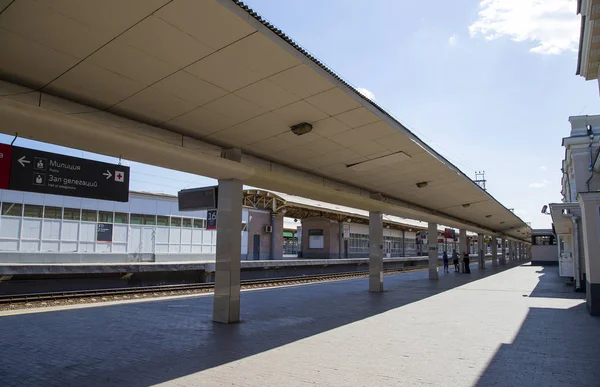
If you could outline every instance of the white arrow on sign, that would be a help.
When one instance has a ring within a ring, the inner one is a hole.
[[[21,167],[25,167],[25,164],[29,164],[30,162],[30,161],[25,159],[25,156],[22,156],[22,157],[18,159],[18,162],[23,166]]]
[[[108,170],[104,173],[103,172],[104,177],[105,175],[107,180],[111,178],[112,177],[112,173]]]

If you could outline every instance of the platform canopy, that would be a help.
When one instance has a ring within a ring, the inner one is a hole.
[[[361,94],[280,31],[237,0],[144,0],[68,1],[0,0],[0,78],[5,81],[0,87],[0,131],[85,150],[217,178],[239,178],[249,185],[369,210],[526,240],[531,228],[371,100]],[[244,156],[239,164],[220,157],[221,148],[241,148]],[[304,123],[312,124],[312,131],[296,136],[289,127]]]

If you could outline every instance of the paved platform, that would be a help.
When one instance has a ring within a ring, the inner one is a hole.
[[[211,323],[212,296],[204,296],[81,308],[0,317],[0,384],[7,386],[36,385],[79,386],[140,386],[153,385],[176,386],[468,386],[597,386],[600,379],[600,320],[586,314],[584,300],[559,278],[555,267],[518,266],[506,269],[473,270],[472,274],[440,273],[440,281],[428,281],[426,271],[385,276],[385,293],[367,293],[367,279],[362,279],[242,292],[242,324],[224,325]]]

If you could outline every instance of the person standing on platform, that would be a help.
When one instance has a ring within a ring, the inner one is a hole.
[[[470,262],[469,255],[466,251],[463,255],[463,261],[465,268],[465,273],[470,273]]]
[[[449,273],[449,268],[448,256],[446,251],[444,251],[443,254],[442,258],[443,258],[444,273]]]
[[[453,250],[452,256],[453,260],[453,264],[455,269],[455,272],[459,272],[459,257],[457,252],[455,251],[457,250]]]

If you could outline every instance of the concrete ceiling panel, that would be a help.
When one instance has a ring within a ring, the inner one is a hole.
[[[307,65],[302,64],[281,72],[270,77],[271,80],[286,90],[301,98],[307,98],[333,88],[335,86],[317,73]]]
[[[256,30],[246,23],[241,23],[239,17],[215,1],[181,0],[170,2],[170,3],[155,13],[155,15],[178,28],[216,50],[224,47],[256,31]]]
[[[173,95],[197,106],[201,106],[224,96],[229,93],[225,90],[220,88],[184,71],[179,71],[156,83],[153,87],[161,92]]]
[[[35,42],[7,30],[0,28],[0,45],[1,49],[0,60],[0,76],[5,79],[16,81],[32,87],[41,87],[52,81],[70,68],[78,63],[80,60],[72,56]]]
[[[262,80],[247,86],[235,92],[235,94],[264,108],[270,111],[284,106],[290,104],[299,100],[300,99],[267,79]]]
[[[355,109],[360,107],[360,103],[339,88],[333,88],[307,98],[306,101],[320,110],[321,110],[332,116],[351,110]]]
[[[101,108],[107,108],[124,100],[144,88],[145,85],[92,64],[84,61],[80,63],[51,83],[47,88],[51,92],[58,95],[65,96],[73,100],[89,104],[94,107]]]
[[[234,124],[240,123],[247,120],[260,115],[266,112],[265,109],[233,94],[228,94],[228,95],[204,105],[205,108],[221,115],[231,118],[234,122]]]
[[[150,16],[134,26],[117,38],[117,41],[126,44],[133,46],[150,55],[174,65],[178,68],[182,68],[189,65],[215,51],[203,43],[155,16]]]
[[[187,134],[193,137],[203,137],[236,124],[236,118],[219,114],[203,107],[200,107],[177,117],[163,124],[164,127],[170,128],[179,132]]]
[[[286,125],[290,126],[305,122],[312,123],[327,118],[327,114],[321,111],[304,101],[299,101],[275,110],[272,112],[275,114],[282,119],[282,120]]]
[[[377,122],[381,119],[364,107],[358,108],[335,116],[335,118],[352,128],[355,128]]]

